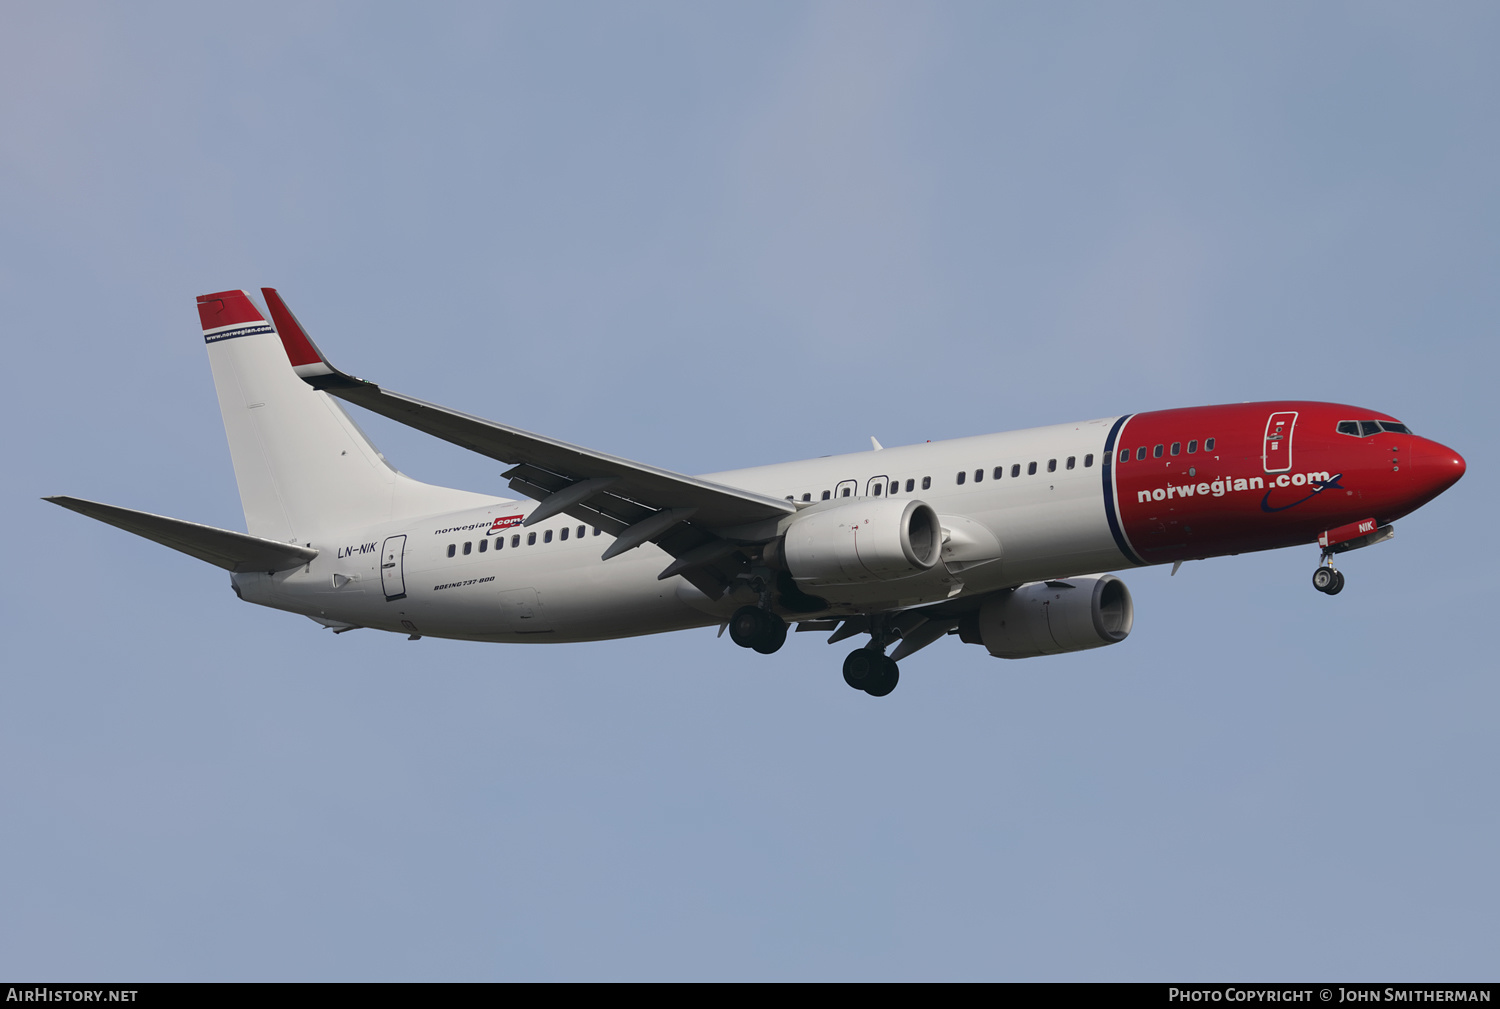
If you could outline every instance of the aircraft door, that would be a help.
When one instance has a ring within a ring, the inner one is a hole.
[[[833,495],[834,499],[852,497],[857,492],[858,486],[857,480],[842,480],[836,487]]]
[[[1292,435],[1298,414],[1294,411],[1272,413],[1268,419],[1263,444],[1263,465],[1266,473],[1280,473],[1289,471],[1292,467]]]
[[[404,548],[406,535],[386,537],[382,548],[381,559],[381,581],[386,601],[393,601],[405,598],[406,594],[404,586]]]
[[[867,481],[866,496],[881,496],[884,494],[889,482],[888,476],[874,476]]]

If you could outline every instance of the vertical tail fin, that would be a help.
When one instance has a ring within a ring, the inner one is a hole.
[[[337,403],[298,379],[275,327],[267,322],[245,291],[226,291],[198,297],[198,309],[249,533],[282,541],[310,541],[325,531],[375,524],[405,514],[422,514],[470,505],[488,498],[418,483],[394,471]],[[286,311],[277,297],[274,307]]]

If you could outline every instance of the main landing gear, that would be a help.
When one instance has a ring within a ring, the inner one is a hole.
[[[769,611],[750,604],[737,609],[729,619],[729,631],[732,640],[739,646],[752,649],[762,654],[772,654],[781,648],[787,638],[788,626],[784,619]]]
[[[854,689],[862,690],[871,696],[882,697],[892,693],[899,681],[899,671],[897,663],[876,647],[872,641],[871,645],[857,649],[849,654],[843,664],[843,675],[847,684]]]
[[[843,677],[849,686],[875,697],[883,697],[891,693],[899,682],[899,669],[896,661],[885,654],[885,648],[900,635],[890,626],[886,615],[872,614],[866,620],[870,640],[865,646],[850,653],[843,663]]]
[[[1329,554],[1325,553],[1321,563],[1312,576],[1312,582],[1315,589],[1330,596],[1339,594],[1345,586],[1345,576],[1329,563]]]
[[[884,647],[895,634],[887,629],[879,617],[872,617],[871,643],[850,653],[843,663],[843,676],[849,686],[875,697],[882,697],[891,693],[900,681],[897,662],[884,654]],[[728,622],[730,637],[739,646],[752,649],[762,654],[775,653],[785,642],[789,626],[780,616],[758,606],[747,605],[735,610]]]

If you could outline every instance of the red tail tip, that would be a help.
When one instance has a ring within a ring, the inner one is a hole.
[[[201,324],[205,331],[236,324],[261,322],[265,319],[246,293],[240,289],[199,296],[197,301]]]

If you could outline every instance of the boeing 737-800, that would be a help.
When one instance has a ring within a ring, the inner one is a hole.
[[[1466,471],[1462,457],[1379,411],[1329,403],[1280,401],[1157,411],[746,469],[692,477],[590,450],[403,396],[334,368],[273,289],[263,289],[270,322],[244,290],[200,296],[198,308],[248,530],[241,533],[70,497],[46,499],[228,569],[240,599],[308,616],[337,632],[358,628],[493,642],[573,642],[718,625],[739,645],[769,654],[781,648],[789,628],[831,631],[829,642],[869,635],[842,663],[847,683],[877,697],[897,686],[898,661],[950,634],[1006,659],[1031,657],[1115,644],[1131,633],[1132,595],[1112,570],[1314,543],[1323,549],[1313,586],[1332,596],[1345,586],[1333,556],[1391,538],[1393,522],[1445,491]],[[426,484],[393,470],[336,401],[344,400],[505,463],[513,499]]]

